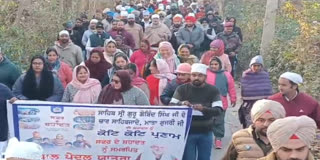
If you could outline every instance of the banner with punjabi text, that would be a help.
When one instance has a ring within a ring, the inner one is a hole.
[[[18,101],[12,105],[8,104],[8,118],[10,134],[16,137],[22,141],[34,142],[39,144],[44,148],[43,160],[154,160],[158,159],[165,160],[181,160],[183,155],[185,145],[192,117],[192,109],[186,107],[174,106],[140,106],[85,104],[62,103],[33,101]]]

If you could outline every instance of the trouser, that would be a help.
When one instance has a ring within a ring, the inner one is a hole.
[[[3,160],[4,159],[3,155],[4,157],[4,153],[7,145],[7,141],[0,141],[0,160]]]
[[[237,62],[237,55],[233,57],[229,56],[229,58],[232,68],[231,74],[234,78],[235,79],[236,68]]]
[[[198,133],[196,134],[190,133],[187,139],[187,142],[185,148],[184,154],[183,156],[183,160],[210,160],[212,150],[213,138],[212,132],[209,132],[205,133]]]
[[[253,104],[257,101],[255,100],[245,100],[241,105],[238,112],[240,122],[242,125],[244,129],[249,127],[252,123],[251,116],[251,111]]]
[[[215,117],[214,120],[213,133],[215,137],[215,139],[220,140],[224,137],[225,133],[225,112],[227,111],[223,111],[221,115],[220,113],[220,115]]]

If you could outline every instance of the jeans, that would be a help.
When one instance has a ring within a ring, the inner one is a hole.
[[[213,136],[212,132],[208,132],[206,133],[200,133],[194,134],[190,133],[187,139],[187,143],[186,144],[184,153],[183,158],[183,160],[210,160],[212,150],[213,140]]]

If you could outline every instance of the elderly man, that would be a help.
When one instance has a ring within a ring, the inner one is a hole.
[[[180,28],[176,35],[177,41],[179,45],[184,44],[188,44],[192,51],[190,52],[194,54],[199,58],[201,57],[200,52],[200,47],[204,39],[204,33],[201,27],[195,25],[197,20],[196,19],[195,17],[191,16],[187,16],[185,19],[186,22],[185,27]]]
[[[236,160],[240,159],[253,160],[266,156],[272,149],[269,141],[267,137],[267,130],[270,124],[277,119],[285,117],[285,111],[283,107],[280,103],[270,100],[263,99],[256,102],[253,106],[251,112],[251,116],[253,123],[249,128],[238,131],[232,135],[232,142],[223,160]]]
[[[136,23],[135,22],[135,15],[133,14],[129,14],[128,17],[128,23],[124,26],[126,27],[124,27],[127,32],[131,33],[131,35],[132,35],[135,42],[135,48],[132,49],[136,50],[140,48],[140,43],[143,38],[143,30],[142,26]]]
[[[212,134],[214,122],[213,120],[214,116],[218,116],[222,114],[223,110],[219,90],[214,86],[206,83],[207,66],[203,64],[196,63],[192,65],[191,72],[191,83],[187,83],[182,85],[177,88],[169,104],[180,104],[194,108],[190,131],[188,136],[184,153],[183,160],[210,160],[211,153],[212,149],[213,139],[213,134]]]
[[[287,112],[287,116],[299,116],[304,115],[308,116],[314,120],[317,124],[318,128],[320,128],[320,107],[318,102],[309,95],[305,93],[299,92],[299,85],[303,83],[303,78],[299,74],[291,72],[286,72],[281,75],[278,81],[278,87],[280,91],[280,92],[268,98],[270,99],[278,102],[282,104]]]
[[[314,141],[315,136],[317,127],[315,121],[310,118],[306,116],[302,116],[300,117],[287,117],[283,119],[276,120],[275,122],[271,124],[267,131],[267,134],[273,149],[273,151],[267,157],[262,158],[258,160],[313,160],[315,159],[309,149],[310,149],[311,145]]]
[[[117,21],[117,25],[115,29],[114,27],[109,33],[112,37],[114,40],[117,35],[121,35],[124,39],[123,38],[123,43],[128,46],[130,46],[131,49],[134,49],[135,47],[135,42],[133,37],[131,33],[127,32],[127,31],[124,26],[125,26],[125,22],[120,20],[121,21]]]
[[[95,32],[96,32],[96,26],[98,22],[98,21],[97,19],[93,19],[90,21],[89,28],[89,29],[85,31],[82,38],[82,42],[83,46],[87,46],[86,45],[91,35]]]
[[[158,14],[154,14],[153,16],[152,14],[152,24],[146,28],[145,33],[145,34],[144,38],[148,40],[149,41],[151,46],[157,48],[160,42],[165,41],[169,41],[171,37],[171,32],[168,27],[164,24],[160,22],[160,18]]]
[[[242,44],[241,40],[237,33],[233,32],[233,25],[235,25],[231,22],[226,22],[224,26],[224,31],[216,35],[215,39],[222,39],[225,45],[225,53],[228,54],[232,67],[232,74],[234,77],[235,65],[237,60],[237,56],[236,56],[240,51]]]
[[[110,35],[104,31],[104,27],[102,23],[100,22],[98,22],[96,28],[97,32],[91,35],[88,41],[86,46],[87,54],[87,59],[89,59],[91,51],[95,48],[100,47],[100,48],[104,47],[104,44],[105,40],[110,38]]]

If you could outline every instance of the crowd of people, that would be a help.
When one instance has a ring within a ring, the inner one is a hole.
[[[182,105],[192,107],[193,113],[191,126],[184,153],[183,160],[210,160],[212,148],[223,149],[222,140],[225,134],[225,116],[227,108],[236,106],[237,96],[234,78],[243,39],[242,31],[236,24],[236,17],[220,17],[215,6],[207,0],[202,3],[186,0],[161,0],[139,1],[131,0],[129,4],[117,0],[115,7],[97,11],[90,20],[85,13],[74,21],[69,21],[63,24],[64,30],[58,33],[58,40],[42,54],[32,57],[29,67],[24,73],[5,56],[6,53],[0,51],[0,150],[8,139],[8,127],[6,105],[6,99],[13,103],[18,100],[34,100],[58,102],[83,103],[93,104],[146,105],[158,106],[167,105]],[[320,127],[320,107],[318,102],[306,93],[300,92],[299,85],[303,83],[303,79],[301,75],[291,72],[285,72],[279,77],[278,86],[280,92],[274,94],[268,71],[265,69],[262,57],[258,55],[251,59],[249,67],[240,78],[241,97],[242,103],[238,113],[243,129],[233,134],[232,141],[224,158],[226,160],[246,159],[287,160],[311,160],[313,157],[309,149],[315,135],[316,129]],[[9,141],[7,158],[26,158],[10,156],[12,148]],[[12,145],[22,145],[17,140],[13,140]],[[37,146],[33,146],[35,151],[42,152]]]

